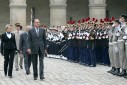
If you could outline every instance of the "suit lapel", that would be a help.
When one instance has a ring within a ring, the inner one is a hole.
[[[7,37],[6,31],[5,34],[4,34],[6,38],[10,39]]]
[[[42,31],[39,27],[39,38],[41,36],[42,32]]]
[[[24,37],[27,38],[28,38],[28,35],[25,31]]]
[[[35,27],[34,29],[33,27],[33,32],[36,36],[37,37],[38,37],[36,31]]]

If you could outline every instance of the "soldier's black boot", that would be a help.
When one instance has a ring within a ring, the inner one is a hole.
[[[116,72],[115,70],[114,75],[117,75],[118,76],[120,72],[120,68],[116,68]]]
[[[118,76],[126,76],[126,70],[124,69],[123,68],[121,74],[120,72]]]
[[[114,66],[113,69],[111,72],[112,75],[113,73],[113,76],[116,70],[116,68]]]
[[[127,75],[123,77],[125,78],[126,79],[127,79]]]
[[[112,69],[106,72],[109,73],[113,72],[114,68],[113,66]]]

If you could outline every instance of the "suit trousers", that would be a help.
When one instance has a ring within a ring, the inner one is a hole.
[[[31,53],[31,57],[33,68],[33,76],[34,78],[38,77],[38,56],[39,54],[39,72],[40,78],[43,78],[44,76],[44,65],[43,61],[44,57],[44,53],[42,53],[40,49],[39,50],[38,54],[32,54]]]
[[[31,60],[31,55],[26,52],[23,53],[24,59],[24,65],[26,72],[30,72]]]
[[[14,55],[15,51],[12,49],[4,49],[4,72],[6,76],[7,74],[8,73],[8,76],[12,76],[13,64],[14,59]],[[7,72],[7,71],[8,71],[8,72]]]
[[[18,69],[19,69],[19,65],[22,66],[23,64],[23,55],[18,53],[16,54],[15,55],[15,68]],[[20,57],[20,61],[19,63],[19,59]]]

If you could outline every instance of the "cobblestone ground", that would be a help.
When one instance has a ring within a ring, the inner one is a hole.
[[[13,73],[13,78],[11,79],[7,77],[4,76],[3,65],[3,56],[0,55],[0,85],[127,85],[127,80],[121,77],[114,76],[112,75],[107,73],[108,70],[110,70],[110,67],[99,65],[96,66],[98,67],[88,67],[80,65],[76,63],[71,63],[67,61],[57,59],[47,58],[44,59],[45,69],[45,80],[41,81],[39,79],[35,81],[34,79],[33,81],[32,68],[31,69],[31,73],[30,75],[26,75],[24,69],[23,70],[15,71],[15,67]]]

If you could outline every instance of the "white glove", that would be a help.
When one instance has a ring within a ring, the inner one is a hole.
[[[123,36],[123,39],[127,39],[127,36]]]
[[[89,33],[85,34],[88,36],[91,34]]]
[[[120,36],[120,35],[119,31],[117,34],[116,32],[116,36]]]

